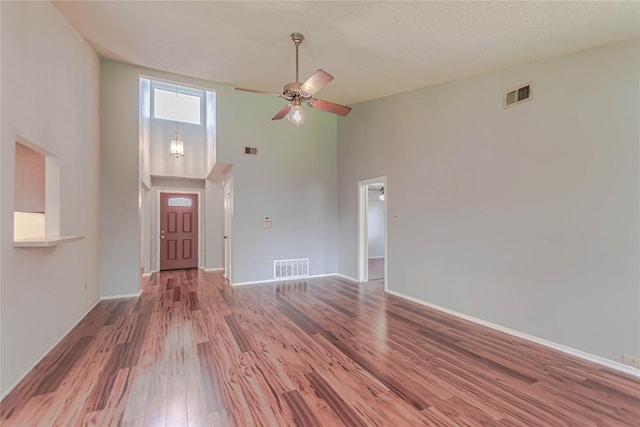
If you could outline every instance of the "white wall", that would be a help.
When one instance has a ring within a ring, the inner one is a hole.
[[[151,118],[150,159],[150,171],[152,175],[194,178],[202,178],[208,175],[207,164],[207,147],[206,126],[203,118],[203,125],[198,125],[186,123],[178,123],[178,129],[184,144],[184,157],[176,158],[169,155],[170,147],[170,141],[175,138],[176,122],[161,119]]]
[[[205,214],[206,218],[205,223],[209,225],[206,229],[206,241],[208,243],[205,249],[205,269],[220,269],[224,267],[224,244],[223,240],[224,232],[224,195],[222,182],[206,179],[205,182],[205,192],[204,198],[208,201]]]
[[[151,246],[151,242],[155,235],[152,230],[151,221],[151,194],[152,192],[150,188],[141,185],[140,192],[140,215],[141,231],[140,229],[141,239],[140,247],[141,265],[144,274],[149,275],[153,270],[151,264],[152,259]]]
[[[339,272],[354,277],[357,272],[357,180],[387,175],[389,289],[444,307],[607,358],[619,361],[622,353],[640,356],[639,203],[639,47],[637,41],[607,46],[549,60],[527,64],[417,91],[356,105],[348,119],[339,121]],[[503,91],[533,80],[533,100],[510,109],[502,109]]]
[[[384,257],[384,201],[380,200],[380,190],[376,189],[368,189],[367,224],[368,254],[369,258],[377,258]]]
[[[2,95],[1,120],[1,239],[0,316],[2,342],[1,355],[0,389],[3,396],[98,300],[98,218],[99,122],[98,117],[99,95],[99,60],[91,48],[72,28],[50,2],[1,2]],[[84,240],[45,249],[12,248],[12,223],[14,204],[14,142],[18,135],[59,156],[60,174],[60,229],[62,234],[83,235]]]
[[[14,210],[24,212],[45,212],[45,156],[21,144],[15,144],[15,171],[14,186],[15,190],[14,197]]]
[[[229,87],[110,61],[102,60],[102,207],[102,226],[101,279],[103,295],[134,293],[139,290],[139,242],[131,237],[139,235],[137,184],[130,182],[138,176],[138,80],[140,75],[177,82],[216,91],[216,162],[234,164],[234,219],[233,224],[234,282],[272,279],[272,259],[309,257],[311,274],[333,273],[336,269],[336,175],[337,123],[335,116],[316,110],[308,110],[309,119],[303,128],[294,128],[285,121],[272,123],[271,118],[282,106],[282,99],[238,92]],[[261,218],[270,215],[274,221],[272,229],[260,229]],[[243,155],[245,145],[258,147],[258,156]],[[222,243],[206,241],[214,246]]]

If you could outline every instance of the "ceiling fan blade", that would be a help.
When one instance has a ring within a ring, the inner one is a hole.
[[[339,115],[345,116],[351,111],[351,107],[341,105],[327,101],[313,98],[307,102],[309,106],[320,110]]]
[[[271,119],[274,120],[279,120],[285,117],[292,107],[291,104],[287,104]]]
[[[303,83],[299,90],[304,93],[311,96],[334,79],[334,77],[321,69],[318,69]]]
[[[234,90],[238,90],[241,91],[254,93],[263,94],[273,95],[281,97],[283,95],[282,94],[264,91],[251,89],[234,87]]]

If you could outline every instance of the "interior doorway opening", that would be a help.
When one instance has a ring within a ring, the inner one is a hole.
[[[387,268],[387,197],[386,178],[384,176],[358,182],[359,204],[359,275],[358,279],[360,283],[372,281],[383,282],[386,290],[388,281]]]

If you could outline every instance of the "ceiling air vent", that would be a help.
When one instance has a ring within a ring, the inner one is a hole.
[[[253,155],[257,155],[257,148],[255,147],[245,147],[244,149],[244,153],[246,154]]]
[[[531,99],[532,90],[531,89],[531,82],[525,84],[504,93],[504,102],[503,107],[506,108],[525,102]]]

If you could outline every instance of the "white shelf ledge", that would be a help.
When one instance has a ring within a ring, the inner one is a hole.
[[[22,247],[26,248],[29,247],[33,248],[46,247],[51,247],[56,246],[61,244],[84,239],[84,236],[80,235],[74,236],[43,237],[29,238],[14,240],[13,247]]]

